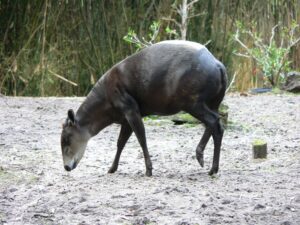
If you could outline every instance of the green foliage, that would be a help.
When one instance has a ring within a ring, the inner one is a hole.
[[[168,25],[165,29],[166,34],[168,35],[168,39],[174,39],[172,38],[176,39],[180,36],[179,35],[176,29],[171,29]]]
[[[252,143],[252,145],[259,146],[267,144],[265,140],[259,139],[254,139]]]
[[[278,29],[279,25],[274,26],[272,30],[270,38],[264,40],[261,35],[261,33],[256,32],[255,29],[249,29],[245,28],[241,22],[237,22],[237,31],[235,34],[235,40],[245,49],[246,53],[242,54],[239,53],[236,55],[253,58],[261,69],[263,74],[272,86],[273,87],[277,87],[283,82],[285,78],[285,74],[291,70],[290,66],[291,62],[288,57],[292,47],[296,45],[300,40],[300,38],[296,39],[293,35],[291,36],[299,26],[294,21],[292,27],[283,27],[280,29]],[[239,38],[240,32],[246,37],[247,36],[251,38],[252,44],[248,44],[248,46],[242,42]],[[276,36],[280,36],[280,40],[275,41]]]
[[[264,74],[268,79],[272,85],[273,86],[277,86],[282,82],[284,78],[284,74],[291,70],[289,66],[291,62],[291,61],[287,60],[283,60],[288,53],[289,53],[289,49],[287,48],[280,47],[276,46],[276,44],[274,40],[270,43],[270,44],[263,47],[255,47],[249,51],[251,52],[251,53],[257,60],[258,65],[261,67]]]
[[[178,38],[181,33],[182,17],[180,8],[182,1],[167,0],[161,1],[146,0],[134,1],[102,1],[82,0],[72,1],[68,0],[58,1],[22,1],[0,0],[0,93],[7,95],[46,96],[55,96],[86,95],[97,80],[113,65],[141,48],[161,40]],[[283,46],[284,48],[293,35],[289,32],[296,29],[300,20],[291,23],[292,19],[300,13],[300,9],[295,1],[288,3],[282,0],[262,0],[245,1],[217,1],[199,0],[197,4],[191,4],[187,22],[186,39],[202,43],[210,41],[208,48],[215,56],[223,62],[227,69],[229,77],[236,73],[244,75],[236,79],[236,88],[239,88],[238,83],[241,79],[246,87],[252,87],[252,82],[247,80],[245,76],[251,76],[251,65],[247,62],[239,63],[232,55],[236,42],[229,41],[235,31],[235,21],[240,20],[245,27],[251,27],[252,31],[256,31],[261,40],[265,42],[269,34],[268,29],[281,20],[287,27],[281,27],[283,32],[276,32],[275,46],[280,46],[277,39],[286,39]],[[300,69],[300,49],[295,47],[289,53],[287,59],[294,70]],[[139,40],[145,45],[136,43],[131,44],[135,37],[146,37]],[[278,64],[275,58],[272,64]],[[274,55],[284,54],[282,51]],[[250,24],[250,19],[256,22]],[[189,0],[188,3],[197,2]],[[128,44],[122,40],[125,34],[124,39]]]
[[[135,31],[130,28],[129,29],[127,33],[123,38],[124,41],[130,44],[133,44],[135,47],[137,51],[143,48],[151,45],[156,42],[159,38],[161,23],[158,21],[153,21],[150,26],[148,30],[148,36],[149,40],[146,40],[144,37],[140,38],[137,35]],[[177,29],[171,29],[168,25],[165,29],[165,33],[167,34],[168,38],[169,39],[176,38],[179,36],[176,30]]]
[[[127,43],[134,44],[137,49],[138,50],[143,48],[143,46],[140,42],[136,41],[138,38],[135,32],[136,31],[133,31],[130,27],[129,30],[127,34],[123,37],[123,40],[127,42]]]
[[[131,44],[135,44],[134,45],[138,51],[139,50],[145,47],[152,45],[154,41],[156,41],[157,38],[159,33],[160,26],[160,22],[156,21],[153,21],[150,26],[149,29],[148,34],[149,40],[147,40],[143,37],[140,39],[137,35],[135,31],[130,28],[128,32],[123,38],[124,41]]]
[[[150,28],[150,31],[148,35],[148,36],[150,39],[150,41],[155,40],[157,36],[158,31],[159,33],[160,26],[160,22],[158,21],[153,21],[152,24],[151,23],[149,30]]]

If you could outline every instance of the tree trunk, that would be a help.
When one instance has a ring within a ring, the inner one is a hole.
[[[267,143],[265,141],[261,140],[256,140],[252,143],[253,151],[253,158],[255,159],[259,159],[266,158],[267,156]]]
[[[180,10],[181,20],[181,28],[180,26],[181,34],[181,38],[182,40],[186,40],[187,30],[188,11],[187,4],[187,0],[183,0],[182,3]]]

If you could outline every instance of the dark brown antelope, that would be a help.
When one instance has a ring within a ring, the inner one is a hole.
[[[196,149],[196,158],[203,168],[203,152],[211,135],[214,142],[214,151],[212,167],[209,173],[211,175],[218,172],[219,166],[220,151],[223,134],[223,129],[219,120],[218,108],[224,96],[227,83],[227,77],[225,68],[204,46],[197,43],[185,41],[164,41],[146,48],[115,65],[101,77],[92,89],[80,107],[75,115],[71,108],[68,112],[68,116],[63,126],[61,137],[61,144],[64,167],[69,172],[77,166],[83,155],[89,139],[97,134],[104,128],[113,123],[122,124],[117,145],[117,152],[112,165],[108,172],[113,173],[117,170],[120,156],[125,145],[130,136],[134,132],[142,148],[146,166],[146,176],[152,176],[152,164],[147,147],[144,126],[142,117],[149,115],[171,115],[183,110],[204,123],[206,129]]]

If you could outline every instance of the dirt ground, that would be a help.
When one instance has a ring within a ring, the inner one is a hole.
[[[224,135],[219,172],[217,176],[211,177],[207,174],[211,165],[213,145],[211,140],[205,152],[205,166],[201,169],[195,157],[195,150],[203,131],[202,125],[175,125],[169,120],[145,120],[148,145],[153,164],[153,177],[149,178],[144,175],[145,167],[141,151],[135,136],[131,137],[122,154],[119,169],[115,174],[106,174],[116,153],[116,144],[120,127],[116,124],[106,128],[90,141],[83,159],[74,171],[68,173],[63,169],[60,145],[61,125],[69,108],[78,108],[84,98],[24,98],[0,97],[0,224],[183,224],[276,224],[293,225],[300,224],[300,95],[262,95],[243,97],[236,95],[228,95],[225,100],[229,107],[229,117],[230,123]],[[268,158],[264,160],[253,160],[251,142],[258,137],[268,142]]]

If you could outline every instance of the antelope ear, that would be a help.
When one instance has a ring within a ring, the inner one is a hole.
[[[75,115],[73,109],[69,109],[68,112],[68,118],[72,125],[76,124],[75,123]]]

